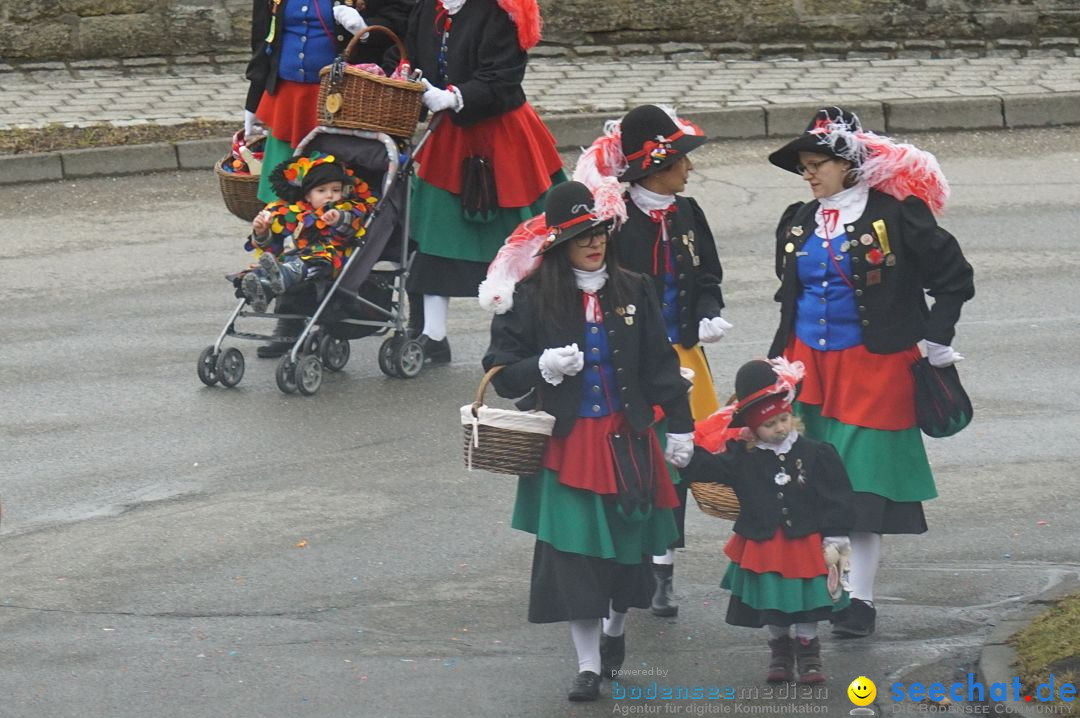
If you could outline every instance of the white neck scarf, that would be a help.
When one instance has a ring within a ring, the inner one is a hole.
[[[587,293],[595,293],[605,285],[608,274],[605,263],[600,269],[592,271],[581,270],[576,268],[572,268],[575,276],[576,286],[581,290]]]
[[[665,210],[673,204],[675,200],[675,195],[667,195],[659,194],[645,188],[638,184],[631,184],[629,187],[629,194],[632,201],[642,210],[646,213],[656,210]]]
[[[441,4],[446,10],[449,15],[453,16],[464,6],[467,0],[441,0]]]
[[[868,199],[869,186],[861,182],[854,186],[819,200],[819,206],[815,215],[815,219],[818,226],[814,233],[821,237],[833,237],[843,232],[846,225],[860,218],[864,212]]]
[[[799,435],[797,431],[792,429],[786,437],[781,441],[777,443],[769,443],[758,440],[755,445],[758,448],[771,451],[778,455],[788,453],[797,439]]]

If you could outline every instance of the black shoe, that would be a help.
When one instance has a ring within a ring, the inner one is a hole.
[[[869,636],[875,631],[876,609],[870,604],[860,599],[852,598],[849,606],[832,619],[832,632],[839,638],[855,638]]]
[[[268,359],[278,358],[289,352],[293,345],[289,343],[283,343],[273,342],[260,346],[256,350],[256,357]]]
[[[423,348],[424,352],[425,363],[439,364],[451,362],[451,349],[447,338],[436,342],[425,334],[421,334],[417,340]]]
[[[614,679],[623,664],[625,657],[625,635],[614,637],[602,633],[600,643],[601,675],[609,679]]]
[[[601,680],[601,676],[591,671],[582,671],[576,676],[571,689],[568,695],[568,699],[575,702],[594,701],[599,698],[599,691]]]
[[[673,564],[653,564],[653,569],[656,582],[656,587],[651,604],[651,610],[654,615],[662,617],[675,617],[678,612],[678,607],[673,598]]]

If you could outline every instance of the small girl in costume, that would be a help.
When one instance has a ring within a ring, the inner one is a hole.
[[[241,279],[241,291],[256,312],[264,312],[271,299],[285,293],[302,281],[335,277],[354,247],[362,243],[364,217],[376,199],[370,192],[367,185],[331,155],[322,155],[316,152],[307,157],[301,157],[281,163],[272,173],[271,182],[281,199],[268,205],[252,222],[252,233],[244,248],[259,251],[258,264]],[[290,239],[296,252],[285,252]]]
[[[792,681],[797,658],[799,683],[817,683],[825,680],[816,625],[849,604],[847,593],[839,590],[830,597],[824,551],[833,546],[842,554],[849,545],[848,533],[854,523],[853,494],[844,466],[834,446],[800,436],[790,410],[805,369],[801,363],[778,359],[749,361],[738,370],[735,381],[737,401],[698,425],[699,439],[716,421],[742,428],[740,439],[729,439],[723,452],[715,455],[699,445],[682,476],[690,481],[731,484],[742,507],[725,551],[731,561],[720,586],[732,591],[725,621],[733,625],[768,628],[771,657],[767,678],[771,683]]]

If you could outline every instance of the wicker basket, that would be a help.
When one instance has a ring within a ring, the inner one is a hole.
[[[463,444],[465,464],[470,471],[477,468],[497,473],[516,475],[531,475],[541,472],[543,455],[556,419],[549,414],[540,410],[524,412],[487,407],[482,401],[491,378],[504,367],[495,366],[485,374],[478,388],[475,402],[464,406],[460,409],[464,438]]]
[[[223,163],[232,159],[227,156],[215,163],[214,170],[218,177],[221,191],[227,209],[233,214],[243,220],[251,222],[266,205],[257,196],[259,176],[245,173],[231,173],[223,170]]]
[[[396,35],[386,27],[373,25],[353,37],[342,55],[337,57],[332,65],[320,70],[320,85],[317,103],[319,124],[343,128],[376,131],[399,137],[411,137],[421,116],[424,85],[419,82],[384,77],[345,65],[355,46],[366,33],[377,31],[389,36],[398,48],[402,63],[407,62],[404,45]]]
[[[740,505],[733,489],[729,485],[712,483],[690,483],[689,488],[701,511],[707,515],[727,520],[734,521],[739,517]]]

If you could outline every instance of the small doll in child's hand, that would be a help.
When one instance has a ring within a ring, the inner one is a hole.
[[[849,591],[848,578],[850,567],[851,546],[849,537],[844,536],[840,537],[827,537],[823,539],[823,547],[825,563],[828,571],[827,578],[827,588],[834,603],[840,599],[845,591]]]

